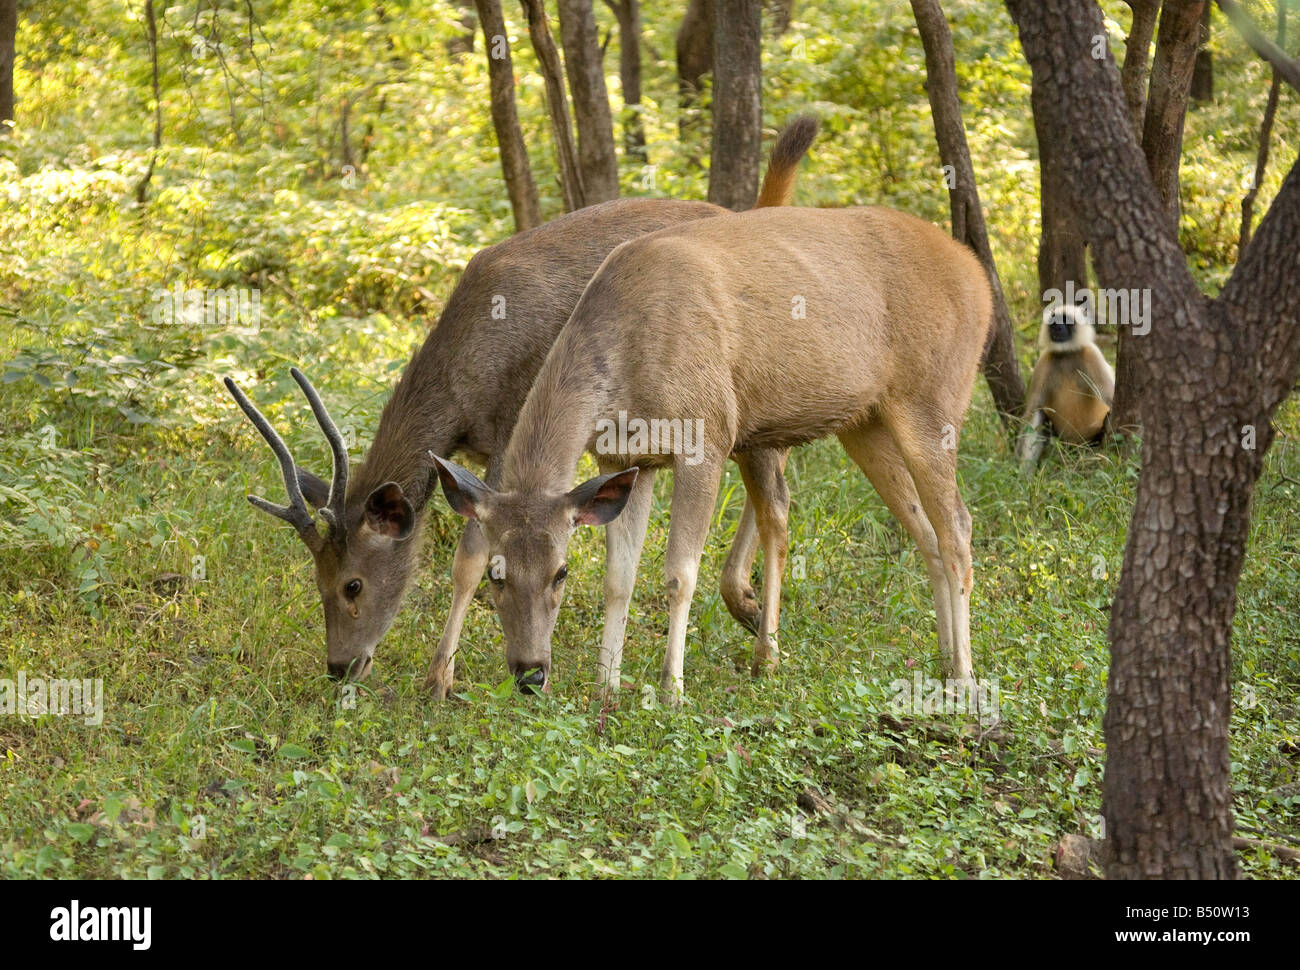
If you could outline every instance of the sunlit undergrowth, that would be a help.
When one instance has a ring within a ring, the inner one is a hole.
[[[799,450],[788,468],[794,505],[778,674],[758,682],[748,676],[749,639],[726,614],[715,581],[744,496],[733,470],[724,485],[695,603],[686,664],[688,703],[680,713],[651,704],[641,689],[657,682],[667,622],[662,579],[669,483],[662,477],[629,628],[624,691],[615,710],[601,711],[590,689],[600,631],[603,539],[596,531],[578,537],[557,638],[554,695],[525,700],[506,685],[498,622],[485,603],[475,602],[463,637],[457,701],[435,707],[418,690],[450,597],[448,567],[461,521],[435,500],[425,569],[356,698],[324,678],[323,626],[308,557],[291,530],[249,508],[245,492],[279,493],[275,461],[218,384],[229,373],[251,389],[305,466],[327,468],[328,454],[287,368],[303,365],[363,450],[397,372],[434,319],[470,254],[511,231],[489,128],[483,57],[447,58],[441,43],[456,32],[451,7],[387,5],[387,22],[363,11],[331,33],[296,0],[256,5],[267,40],[248,56],[239,12],[226,11],[234,113],[215,58],[191,57],[187,15],[165,21],[164,142],[143,207],[133,200],[148,159],[147,56],[118,3],[67,4],[19,30],[32,43],[19,69],[23,120],[0,154],[0,676],[103,678],[106,711],[98,727],[77,718],[0,716],[0,875],[213,876],[533,875],[1045,877],[1062,834],[1098,831],[1108,606],[1117,582],[1137,479],[1136,458],[1119,450],[1054,448],[1037,476],[1022,480],[981,385],[962,439],[960,479],[975,520],[975,669],[999,688],[1001,723],[960,732],[965,719],[895,712],[896,681],[938,675],[933,611],[920,555],[834,441]],[[766,43],[768,127],[810,106],[825,126],[801,177],[799,204],[887,203],[942,221],[947,210],[907,3],[800,3],[794,32]],[[1233,783],[1239,823],[1269,838],[1300,835],[1300,548],[1300,407],[1285,406],[1257,495],[1234,637]],[[1029,364],[1036,317],[1037,176],[1025,68],[1001,4],[951,2],[968,127],[999,266]],[[1242,174],[1251,164],[1266,75],[1230,35],[1216,38],[1219,99],[1188,117],[1182,238],[1199,279],[1211,290],[1232,270]],[[671,62],[645,55],[651,171],[625,163],[624,193],[703,197],[708,124],[693,143],[678,140]],[[526,42],[516,45],[521,114],[548,215],[560,211],[541,91]],[[221,322],[162,310],[175,289],[257,291],[259,318]],[[338,167],[336,96],[383,79],[353,107],[373,149],[350,176]],[[647,42],[668,59],[677,13],[647,9]],[[1265,209],[1295,148],[1280,151],[1259,199]],[[1300,144],[1294,107],[1279,113],[1278,145]],[[1270,856],[1244,860],[1256,877],[1287,876]],[[1125,5],[1108,2],[1114,45],[1122,44]],[[810,808],[814,788],[833,812]]]

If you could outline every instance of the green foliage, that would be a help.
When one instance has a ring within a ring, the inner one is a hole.
[[[667,603],[659,588],[669,483],[661,482],[630,625],[624,672],[634,687],[602,711],[588,683],[599,637],[603,543],[595,530],[576,539],[557,639],[555,696],[521,699],[504,676],[496,616],[476,602],[463,637],[458,701],[433,708],[418,690],[451,593],[447,572],[460,522],[435,502],[426,568],[379,652],[374,682],[352,693],[323,679],[323,630],[308,556],[290,530],[248,509],[245,492],[279,493],[275,462],[218,385],[227,373],[246,383],[306,467],[329,464],[287,367],[305,365],[337,418],[368,436],[398,370],[433,320],[470,254],[511,231],[490,121],[481,34],[473,56],[447,56],[461,14],[449,3],[276,0],[212,4],[159,8],[163,140],[143,207],[134,198],[150,157],[153,95],[138,4],[51,2],[20,23],[19,126],[0,146],[0,658],[0,673],[103,678],[107,711],[98,728],[68,717],[0,718],[0,876],[362,878],[429,875],[1045,877],[1061,834],[1097,830],[1107,655],[1105,630],[1137,479],[1133,455],[1059,447],[1028,483],[1019,478],[983,387],[962,438],[961,482],[976,522],[975,665],[1001,686],[999,728],[954,738],[960,718],[889,727],[894,681],[937,670],[933,609],[920,556],[834,442],[804,448],[791,459],[792,551],[803,569],[786,582],[780,673],[752,683],[742,636],[713,587],[742,502],[738,474],[728,473],[697,593],[686,664],[689,706],[677,713],[640,701],[660,664]],[[945,223],[948,208],[926,101],[922,52],[904,0],[800,2],[790,34],[764,41],[766,124],[812,107],[826,122],[799,183],[800,204],[889,203]],[[1261,481],[1234,635],[1233,782],[1240,823],[1269,833],[1300,831],[1298,504],[1300,409],[1288,403]],[[966,123],[994,248],[1027,360],[1037,319],[1037,175],[1027,69],[1001,3],[950,0]],[[1252,166],[1267,73],[1225,26],[1214,37],[1219,98],[1188,116],[1181,235],[1197,278],[1211,290],[1227,278],[1235,252],[1242,173]],[[701,198],[707,189],[708,119],[680,140],[672,56],[677,7],[645,7],[645,118],[652,171],[624,161],[624,193]],[[561,210],[541,83],[522,22],[508,9],[522,125],[547,216]],[[258,292],[261,313],[251,322],[158,311],[175,290]],[[1265,211],[1300,141],[1294,104],[1285,97],[1257,213]],[[817,786],[841,814],[823,820],[798,807],[806,788]],[[1122,50],[1128,8],[1106,0],[1112,48]],[[1264,855],[1245,860],[1252,876],[1282,876],[1278,862]]]

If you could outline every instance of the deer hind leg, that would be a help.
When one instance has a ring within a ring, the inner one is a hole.
[[[644,469],[638,476],[623,512],[606,526],[605,618],[597,672],[597,682],[606,693],[619,687],[627,617],[647,528],[652,501],[655,469]]]
[[[684,657],[690,607],[696,585],[700,560],[707,536],[725,458],[709,457],[701,464],[692,466],[679,459],[675,464],[668,544],[665,557],[665,576],[669,605],[669,633],[661,679],[661,689],[671,704],[680,704],[682,698]]]
[[[757,635],[759,627],[761,609],[750,579],[758,547],[758,532],[752,498],[747,494],[742,513],[734,539],[723,567],[720,579],[720,587],[723,599],[729,612],[744,628]]]
[[[789,495],[783,472],[785,452],[760,451],[735,457],[754,508],[756,526],[764,554],[763,604],[759,624],[751,673],[755,677],[779,664],[779,652],[776,640],[779,623],[782,582],[788,549],[788,523]]]
[[[936,615],[939,647],[947,663],[953,656],[954,632],[952,622],[952,604],[948,579],[935,530],[925,512],[916,488],[895,440],[879,420],[873,420],[839,436],[846,451],[867,477],[890,511],[912,537],[921,552],[929,575]]]
[[[960,681],[973,677],[969,628],[973,570],[970,545],[972,520],[961,498],[957,485],[955,439],[960,420],[943,422],[940,411],[918,409],[918,418],[905,413],[888,415],[886,423],[899,447],[927,517],[935,532],[948,586],[952,634],[951,649],[948,659],[949,675]]]
[[[751,574],[758,547],[759,533],[751,487],[747,484],[746,500],[733,542],[723,567],[720,585],[724,602],[732,616],[746,629],[758,636],[761,617],[761,608],[751,582]],[[788,518],[789,497],[784,480],[784,470],[788,452],[763,449],[750,454],[751,467],[764,469],[759,474],[761,479],[773,474],[779,479],[779,489],[773,489],[768,498],[769,503],[775,500],[783,501],[782,515]]]
[[[430,662],[423,688],[437,700],[444,700],[450,692],[454,679],[454,664],[460,636],[474,595],[488,562],[488,544],[477,521],[468,520],[454,555],[452,570],[453,589],[451,606],[439,644]]]

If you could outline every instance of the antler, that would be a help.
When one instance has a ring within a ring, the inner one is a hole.
[[[322,516],[331,527],[331,538],[336,537],[341,542],[344,536],[345,522],[345,503],[349,470],[347,450],[342,434],[332,420],[318,394],[304,374],[294,366],[291,370],[291,375],[299,385],[308,400],[318,423],[330,446],[332,455],[332,476],[329,496],[326,507],[320,510]]]
[[[256,507],[293,525],[305,544],[315,553],[321,549],[325,541],[319,532],[301,490],[297,475],[297,467],[289,450],[277,432],[230,377],[225,377],[224,383],[228,391],[271,448],[279,462],[290,505],[278,506],[258,496],[248,495],[248,501]],[[323,518],[329,523],[331,540],[341,543],[344,537],[344,506],[348,474],[347,453],[341,434],[330,417],[314,387],[297,368],[291,368],[291,374],[306,396],[315,416],[331,447],[333,466],[332,480],[327,505],[320,510]]]

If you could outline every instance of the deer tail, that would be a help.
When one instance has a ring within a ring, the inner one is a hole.
[[[799,164],[811,145],[820,127],[820,120],[812,115],[802,115],[790,122],[780,134],[770,156],[768,168],[754,208],[765,207],[787,206],[792,202]]]

